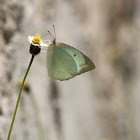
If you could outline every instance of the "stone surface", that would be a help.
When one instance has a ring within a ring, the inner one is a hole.
[[[8,132],[12,118],[19,90],[18,82],[24,75],[31,57],[29,50],[30,45],[27,41],[28,34],[34,36],[37,32],[42,35],[46,34],[48,30],[54,35],[53,26],[55,24],[56,32],[56,38],[58,42],[62,42],[70,45],[76,48],[91,58],[94,62],[96,66],[95,70],[81,75],[65,82],[55,81],[48,76],[46,68],[46,54],[40,54],[36,56],[27,79],[31,90],[30,94],[27,90],[23,90],[16,118],[11,137],[11,140],[38,140],[38,134],[43,135],[40,139],[45,140],[98,140],[102,139],[117,140],[140,140],[139,129],[140,131],[139,110],[140,97],[139,94],[140,89],[139,82],[140,65],[139,64],[139,33],[140,27],[139,0],[119,0],[115,1],[109,0],[85,0],[79,0],[75,1],[71,0],[63,0],[59,1],[55,0],[39,0],[30,1],[26,0],[22,1],[14,0],[9,1],[0,0],[0,88],[0,139],[3,140],[7,138]],[[38,132],[34,108],[32,102],[31,92],[36,101],[37,111],[42,125]],[[48,35],[42,39],[51,39]]]

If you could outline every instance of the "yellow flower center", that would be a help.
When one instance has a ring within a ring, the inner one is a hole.
[[[36,34],[32,41],[34,44],[39,44],[39,46],[41,41],[40,34]]]

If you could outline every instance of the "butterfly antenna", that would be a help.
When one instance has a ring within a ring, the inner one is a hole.
[[[56,38],[51,34],[51,33],[49,30],[48,32],[53,40],[54,39]]]
[[[56,40],[56,36],[55,25],[53,25],[55,37]]]
[[[42,38],[47,35],[48,35],[48,33],[46,34],[40,37]]]

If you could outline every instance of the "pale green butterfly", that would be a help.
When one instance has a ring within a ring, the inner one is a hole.
[[[49,76],[57,80],[61,80],[62,81],[70,79],[85,72],[92,70],[96,67],[95,66],[91,60],[85,55],[76,49],[66,44],[62,43],[60,43],[56,42],[56,37],[55,37],[48,31],[51,36],[53,36],[53,40],[49,46],[47,50],[47,67]],[[54,30],[55,32],[55,27]]]

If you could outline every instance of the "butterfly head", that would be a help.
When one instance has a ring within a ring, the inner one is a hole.
[[[55,45],[56,43],[56,38],[53,39],[51,44]]]
[[[49,30],[48,32],[50,35],[52,39],[52,40],[51,44],[55,45],[56,43],[56,37],[55,26],[53,24],[53,27],[55,35],[53,35]]]
[[[51,32],[48,31],[48,32],[50,35],[52,39],[52,40],[51,44],[55,45],[56,41],[56,36],[52,35]]]

